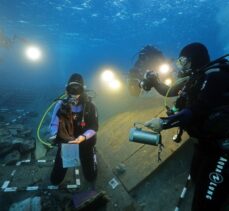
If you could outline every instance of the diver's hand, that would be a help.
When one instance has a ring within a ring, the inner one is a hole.
[[[144,79],[140,81],[139,86],[146,91],[150,91],[152,87],[154,87],[157,83],[158,85],[159,79],[158,74],[152,71],[147,70],[144,76]]]
[[[150,80],[146,79],[144,79],[140,81],[139,86],[141,88],[145,90],[146,91],[150,91],[153,86],[153,85]]]
[[[144,126],[149,128],[156,132],[160,133],[163,128],[163,120],[159,118],[155,118],[151,120],[144,123]]]
[[[84,141],[86,141],[86,137],[82,135],[79,135],[81,136],[77,136],[79,137],[73,140],[74,141],[70,141],[67,143],[74,144],[79,144],[83,142]]]

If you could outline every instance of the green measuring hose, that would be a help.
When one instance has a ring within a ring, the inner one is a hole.
[[[164,98],[164,105],[167,109],[168,106],[167,105],[167,100],[169,93],[174,86],[181,82],[183,82],[183,81],[188,79],[190,77],[185,77],[180,79],[179,79],[175,81],[175,83],[171,86],[169,88],[166,93],[165,97]]]
[[[36,132],[38,140],[44,145],[50,148],[54,147],[50,144],[51,143],[46,142],[43,140],[42,139],[40,135],[40,130],[43,124],[44,120],[46,117],[48,113],[56,103],[56,102],[58,99],[62,99],[66,97],[66,94],[64,94],[62,95],[51,103],[48,108],[47,108],[40,121],[37,129],[37,132]]]

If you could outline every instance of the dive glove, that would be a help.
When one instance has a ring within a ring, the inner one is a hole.
[[[164,121],[160,118],[155,118],[151,120],[144,123],[144,126],[149,128],[158,133],[162,132],[160,131],[163,130],[163,123]]]
[[[150,91],[153,86],[154,88],[154,85],[158,83],[159,79],[158,74],[152,71],[149,70],[148,69],[144,75],[144,79],[141,81],[140,82],[139,86],[146,91]]]

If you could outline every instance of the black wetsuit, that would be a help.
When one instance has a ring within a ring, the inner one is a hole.
[[[83,133],[88,130],[92,130],[97,131],[98,129],[98,119],[96,109],[94,104],[90,102],[84,102],[83,105],[83,110],[79,112],[75,113],[67,110],[67,113],[70,112],[70,115],[66,116],[66,111],[62,104],[62,106],[57,113],[57,115],[59,118],[59,124],[57,136],[56,141],[58,145],[58,148],[53,169],[51,175],[51,180],[52,184],[57,185],[61,183],[64,178],[68,168],[63,168],[63,165],[61,155],[61,143],[65,143],[76,138]],[[94,136],[87,140],[80,143],[79,148],[80,159],[85,179],[89,181],[95,181],[97,174],[97,164],[95,150],[96,138],[96,134]],[[82,120],[84,114],[84,122]]]
[[[198,139],[198,143],[195,147],[194,154],[191,166],[191,176],[195,183],[195,190],[192,208],[193,211],[213,210],[219,210],[229,192],[229,151],[221,146],[219,142],[229,138],[229,69],[225,70],[221,69],[220,71],[215,71],[192,75],[187,82],[177,85],[170,91],[169,96],[175,96],[179,94],[175,104],[180,110],[178,113],[164,118],[167,122],[164,127],[165,129],[177,126],[181,127],[187,131],[189,135]],[[158,82],[153,85],[160,94],[165,95],[169,87]]]

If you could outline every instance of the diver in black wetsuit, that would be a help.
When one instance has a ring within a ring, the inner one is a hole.
[[[140,87],[139,86],[139,80],[142,80],[146,71],[149,70],[153,69],[157,69],[160,64],[164,62],[165,62],[166,59],[165,58],[161,51],[151,45],[145,45],[144,48],[139,51],[137,60],[134,64],[134,65],[130,70],[128,74],[128,87],[129,91],[132,96],[139,96],[141,91]]]
[[[97,165],[95,148],[96,140],[96,133],[98,130],[98,121],[97,110],[95,106],[88,97],[84,88],[84,82],[83,78],[80,74],[76,73],[71,75],[71,76],[66,87],[67,98],[62,100],[58,101],[54,109],[50,126],[50,135],[55,138],[55,143],[57,143],[58,147],[54,165],[51,175],[50,179],[53,185],[59,185],[63,180],[68,169],[63,167],[62,153],[62,143],[79,144],[79,155],[81,163],[84,176],[87,181],[92,182],[96,180],[97,174]]]
[[[220,59],[215,62],[210,62],[210,58],[206,47],[200,43],[192,43],[183,48],[177,61],[177,65],[180,69],[180,76],[185,78],[174,86],[170,91],[168,96],[178,96],[175,105],[177,110],[167,117],[155,118],[145,123],[145,126],[159,132],[164,129],[175,127],[180,127],[188,132],[189,135],[198,139],[198,142],[195,147],[191,168],[191,175],[195,185],[195,189],[192,207],[192,211],[215,210],[219,210],[224,202],[229,192],[228,188],[229,186],[229,124],[229,63],[225,58]],[[169,87],[161,83],[155,74],[151,74],[148,78],[142,81],[141,85],[146,91],[153,87],[162,95],[166,95]]]

